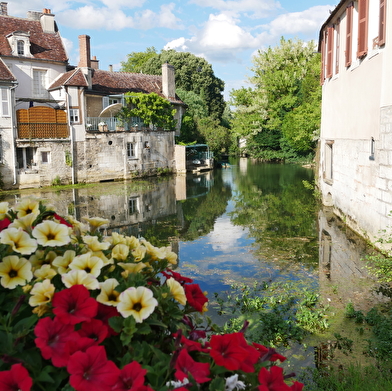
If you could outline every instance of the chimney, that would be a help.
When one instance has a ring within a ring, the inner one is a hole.
[[[45,33],[49,33],[54,34],[56,31],[55,25],[54,14],[52,14],[50,9],[43,9],[43,12],[40,17],[40,20],[42,28]]]
[[[175,99],[175,80],[174,67],[166,62],[162,66],[162,91],[164,95],[167,99],[171,98]]]
[[[1,2],[0,5],[0,15],[7,16],[8,16],[7,4],[9,3],[5,2]]]
[[[110,64],[109,67],[109,72],[113,72],[113,65]]]
[[[95,69],[99,69],[99,60],[97,60],[96,56],[93,56],[91,60],[90,59],[91,63],[91,68]]]
[[[79,35],[79,42],[80,58],[78,66],[80,67],[84,67],[91,68],[90,46],[90,36],[86,35]]]

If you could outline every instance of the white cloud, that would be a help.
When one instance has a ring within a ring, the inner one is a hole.
[[[263,18],[269,15],[273,12],[281,8],[279,1],[269,0],[213,0],[215,1],[207,0],[191,0],[190,2],[198,5],[204,7],[209,7],[218,10],[222,12],[229,12],[237,14],[242,13],[246,14],[253,18]]]
[[[136,28],[145,30],[154,28],[158,27],[162,27],[172,29],[182,29],[183,27],[181,24],[179,19],[175,16],[174,12],[175,4],[173,3],[161,5],[159,13],[154,12],[151,10],[145,10],[135,14]]]
[[[72,52],[73,46],[73,42],[70,40],[64,37],[61,37],[63,44],[65,48],[66,52],[68,56],[69,57]]]

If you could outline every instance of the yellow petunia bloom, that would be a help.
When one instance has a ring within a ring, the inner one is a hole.
[[[121,315],[125,318],[132,316],[134,317],[137,323],[141,323],[147,318],[154,312],[155,308],[158,304],[157,300],[153,296],[153,292],[149,289],[142,286],[136,287],[131,287],[122,292],[119,297],[119,304],[117,305],[117,309]]]
[[[104,241],[111,243],[114,246],[121,243],[122,244],[126,244],[126,240],[125,236],[116,232],[111,232],[113,233],[109,236],[104,237]]]
[[[109,220],[98,217],[91,218],[85,217],[84,216],[83,220],[87,221],[90,227],[90,231],[93,232],[98,228],[102,227],[109,224]]]
[[[9,209],[9,203],[7,202],[0,202],[0,220],[3,220],[6,216],[7,213]]]
[[[70,270],[83,270],[87,273],[91,274],[95,277],[99,276],[102,268],[104,265],[102,259],[98,257],[92,255],[92,253],[88,253],[76,256],[73,261],[69,265]]]
[[[170,292],[174,299],[180,303],[180,304],[185,305],[187,301],[184,288],[183,287],[180,283],[173,278],[169,278],[166,282],[170,290]]]
[[[83,270],[72,270],[67,273],[62,275],[62,280],[65,286],[69,288],[74,285],[84,285],[87,289],[92,290],[99,289],[99,283],[97,279],[92,275]]]
[[[110,278],[105,281],[100,283],[99,284],[101,289],[101,293],[97,296],[96,300],[101,303],[110,306],[116,306],[119,302],[119,298],[120,292],[116,291],[115,287],[119,285],[119,283],[116,279],[112,278]]]
[[[73,227],[74,233],[76,236],[80,236],[85,234],[87,233],[89,228],[88,225],[85,224],[77,220],[72,216],[68,215],[67,217],[66,215],[66,219]]]
[[[13,251],[17,252],[24,255],[28,255],[34,253],[37,248],[37,242],[35,239],[31,238],[29,234],[21,229],[13,228],[7,228],[0,232],[0,243],[7,244],[11,246]]]
[[[108,259],[102,251],[91,252],[92,255],[99,258],[103,261],[103,265],[105,266],[109,264],[113,264],[114,263],[113,259]]]
[[[146,249],[147,254],[150,256],[151,261],[161,260],[165,258],[165,256],[166,252],[164,247],[162,248],[158,248],[154,246],[150,243],[145,240],[142,240],[141,242]]]
[[[125,279],[130,273],[137,273],[141,270],[147,266],[147,265],[141,262],[137,263],[123,263],[121,262],[117,264],[122,267],[124,270],[124,271],[122,274],[122,275]]]
[[[177,263],[177,254],[172,251],[170,246],[165,248],[165,259],[172,265],[176,265]]]
[[[13,289],[18,285],[23,286],[28,282],[32,281],[33,275],[31,269],[31,264],[28,260],[24,258],[20,258],[16,255],[12,255],[3,258],[2,262],[0,262],[0,272],[1,284],[4,288]]]
[[[33,309],[32,312],[36,314],[37,314],[38,317],[41,317],[47,313],[51,312],[51,308],[48,305],[44,304],[39,306],[38,306]]]
[[[46,265],[43,265],[38,269],[34,271],[34,276],[39,280],[43,280],[48,279],[50,280],[57,274],[55,270],[48,264],[44,264]]]
[[[39,201],[32,197],[28,198],[29,197],[22,199],[19,203],[14,206],[14,211],[17,212],[18,219],[19,218],[23,217],[31,213],[37,215],[40,213],[39,208]]]
[[[63,256],[58,256],[53,260],[52,265],[53,267],[57,268],[58,275],[59,274],[64,274],[68,272],[70,263],[73,261],[76,256],[76,255],[75,251],[71,250],[66,250]]]
[[[123,244],[116,244],[112,250],[112,258],[116,259],[118,261],[125,261],[127,258],[129,254],[129,248],[127,245]]]
[[[48,303],[51,302],[53,296],[55,291],[55,287],[54,286],[50,281],[49,279],[45,279],[42,283],[36,283],[30,292],[31,294],[29,301],[30,306],[34,307],[43,305]]]
[[[133,257],[135,262],[139,262],[144,259],[147,251],[146,247],[142,245],[139,246],[131,250],[131,253]]]
[[[126,236],[125,239],[125,243],[131,250],[134,249],[135,249],[140,246],[140,240],[133,236]]]
[[[83,241],[88,247],[91,251],[95,252],[103,250],[107,250],[110,246],[110,243],[106,242],[100,242],[97,236],[90,236],[86,235],[88,236],[83,236]]]
[[[33,270],[36,270],[40,268],[44,265],[52,265],[52,263],[57,256],[57,254],[53,251],[52,250],[46,253],[47,252],[39,250],[34,254],[29,258],[29,259],[32,265]]]
[[[39,215],[35,213],[30,213],[13,221],[9,226],[8,228],[20,228],[25,231],[31,233],[33,228],[33,223],[37,217]]]
[[[32,234],[37,240],[38,244],[45,246],[55,247],[56,246],[62,246],[67,244],[71,241],[69,233],[69,228],[63,224],[59,224],[51,220],[47,220],[37,225],[33,230]]]

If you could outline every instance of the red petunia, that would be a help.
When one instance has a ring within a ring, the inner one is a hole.
[[[53,217],[57,220],[62,224],[72,228],[73,227],[71,223],[70,223],[62,217],[60,216],[56,213],[55,214],[54,212]]]
[[[111,391],[122,391],[135,390],[139,391],[140,387],[144,386],[145,376],[148,370],[143,369],[141,365],[138,362],[134,361],[131,363],[126,365],[121,371],[118,380],[116,384]]]
[[[108,326],[105,325],[101,320],[93,319],[91,321],[82,323],[81,328],[78,332],[81,337],[86,337],[91,339],[97,342],[97,344],[101,343],[104,339],[105,340],[109,333]]]
[[[33,384],[32,378],[30,377],[28,372],[20,363],[12,365],[11,370],[0,372],[0,391],[13,391],[17,390],[22,391],[30,391]]]
[[[273,348],[268,348],[263,345],[257,343],[253,343],[253,345],[261,354],[260,360],[263,361],[271,361],[271,362],[279,360],[282,362],[286,360],[286,357],[283,356],[276,352],[277,351]]]
[[[98,304],[96,300],[90,297],[89,291],[82,285],[75,285],[71,287],[55,293],[53,297],[52,304],[54,308],[53,312],[59,319],[59,320],[65,324],[70,324],[74,325],[85,321],[89,321],[96,316],[98,309]]]
[[[44,359],[52,359],[52,364],[56,367],[62,367],[67,365],[69,357],[67,346],[68,342],[78,337],[78,333],[74,332],[74,327],[71,325],[67,325],[63,323],[57,318],[52,319],[48,317],[40,319],[35,327],[34,332],[36,336],[35,343],[38,348],[39,348]]]
[[[253,373],[255,370],[254,366],[259,360],[261,353],[254,347],[248,344],[242,332],[237,333],[239,334],[238,339],[241,346],[242,347],[247,351],[247,355],[246,359],[241,362],[240,369],[241,370],[248,373]]]
[[[302,391],[302,390],[304,386],[304,384],[299,382],[295,381],[291,387],[290,386],[291,391]]]
[[[2,220],[0,220],[0,232],[5,229],[11,224],[11,220],[10,220],[6,217]]]
[[[187,299],[187,303],[193,307],[196,311],[202,312],[203,308],[203,306],[208,300],[201,290],[198,284],[190,284],[184,286],[185,294]]]
[[[218,335],[214,335],[211,337],[210,344],[211,349],[210,356],[215,360],[216,364],[224,367],[229,370],[236,370],[240,369],[242,364],[247,358],[249,353],[247,349],[243,347],[243,343],[242,339],[244,338],[242,333],[231,333],[233,334]]]
[[[209,363],[201,363],[194,361],[187,351],[186,349],[182,349],[179,354],[176,361],[175,366],[176,371],[175,373],[175,377],[182,382],[186,377],[187,379],[190,373],[197,383],[200,384],[212,380],[208,377],[210,373],[210,367]]]
[[[117,333],[110,327],[109,323],[109,319],[113,317],[120,316],[119,312],[117,311],[116,307],[105,305],[101,303],[98,303],[98,309],[97,314],[94,319],[100,320],[108,327],[110,336],[111,335],[117,335]]]
[[[111,391],[113,386],[116,384],[120,371],[112,361],[107,360],[105,348],[102,346],[92,346],[85,352],[77,352],[71,356],[67,366],[67,370],[70,375],[69,384],[77,391]]]
[[[260,384],[258,387],[258,391],[288,391],[292,390],[284,381],[283,372],[283,368],[276,366],[272,366],[269,372],[264,366],[260,371],[258,375],[258,380]]]
[[[71,356],[78,351],[85,352],[86,352],[86,350],[92,346],[96,346],[98,345],[96,341],[90,338],[85,337],[81,337],[77,332],[76,335],[72,340],[68,341],[66,347],[66,351],[70,357]]]
[[[197,351],[207,353],[209,352],[209,349],[203,347],[201,343],[196,341],[191,340],[182,335],[181,334],[180,343],[188,352],[195,351]],[[179,337],[178,336],[177,333],[173,334],[174,339],[175,338]]]
[[[172,278],[173,278],[182,285],[183,285],[186,283],[192,283],[193,281],[193,279],[183,276],[181,274],[168,269],[165,273],[165,271],[162,271],[162,273],[167,279]]]

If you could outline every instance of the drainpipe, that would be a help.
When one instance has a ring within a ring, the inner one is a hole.
[[[70,132],[71,152],[72,163],[71,170],[72,183],[74,186],[75,182],[75,170],[74,151],[74,143],[73,126],[71,126],[70,115],[69,98],[68,91],[67,87],[64,87],[65,91],[66,100],[67,120],[67,121],[69,125]]]
[[[11,110],[11,115],[12,133],[11,131],[12,137],[13,157],[13,186],[16,185],[17,181],[16,162],[16,157],[15,136],[15,129],[16,109],[16,104],[14,104]],[[15,82],[15,85],[10,88],[11,94],[11,101],[15,101],[15,98],[12,98],[12,94],[15,94],[14,90],[17,88],[18,84],[19,83]]]

